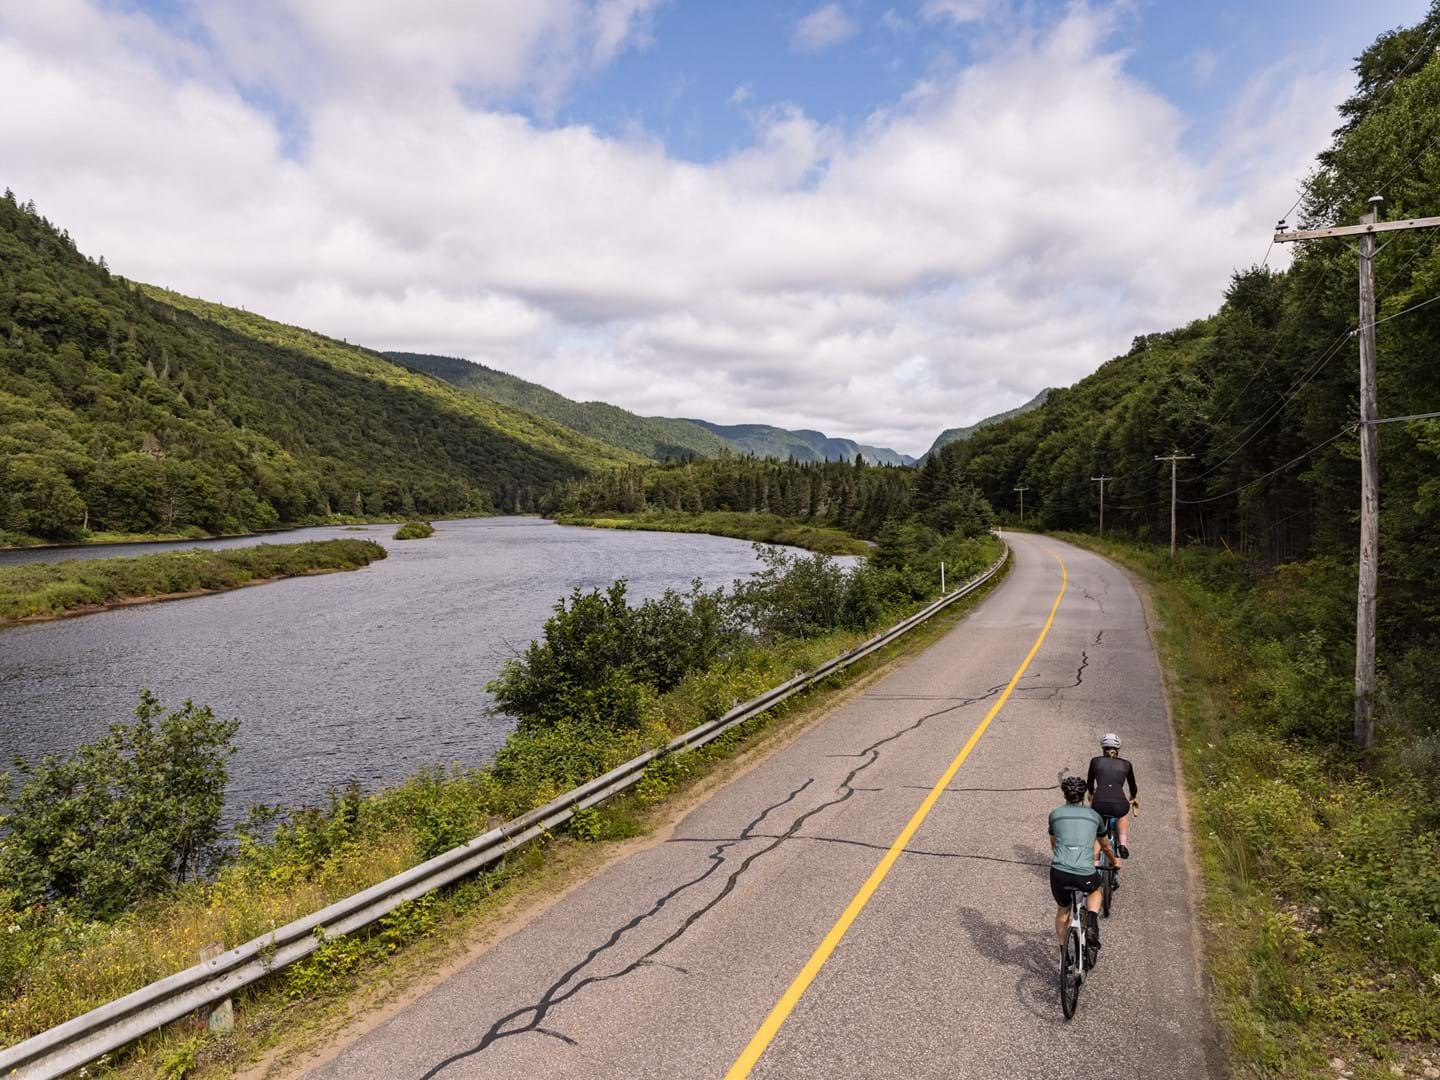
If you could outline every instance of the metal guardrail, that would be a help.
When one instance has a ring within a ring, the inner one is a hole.
[[[197,965],[160,980],[0,1052],[0,1076],[22,1080],[51,1080],[86,1064],[196,1010],[229,997],[238,990],[312,953],[325,938],[346,934],[373,923],[408,900],[415,899],[499,860],[507,853],[566,822],[578,810],[588,808],[637,784],[650,762],[669,754],[697,748],[882,648],[991,579],[1003,567],[1010,550],[1002,538],[1002,555],[987,570],[908,618],[836,658],[674,738],[662,748],[650,750],[514,820],[378,884]]]

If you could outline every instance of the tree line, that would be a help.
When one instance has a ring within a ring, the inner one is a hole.
[[[876,539],[885,528],[914,520],[942,534],[959,531],[971,535],[990,526],[992,509],[968,478],[958,472],[867,464],[858,455],[854,461],[802,462],[726,454],[710,459],[610,471],[560,484],[541,501],[543,511],[554,514],[642,513],[651,510],[697,513],[717,511],[767,513],[823,525],[833,525],[862,538]]]

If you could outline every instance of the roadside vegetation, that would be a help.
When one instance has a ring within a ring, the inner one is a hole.
[[[832,555],[862,555],[869,552],[871,546],[837,528],[784,517],[776,514],[715,511],[697,514],[669,511],[648,511],[640,514],[595,516],[562,514],[556,519],[559,524],[613,529],[707,534],[802,548],[814,552]]]
[[[409,540],[430,538],[434,535],[435,529],[429,522],[421,521],[411,521],[401,525],[394,535],[394,540]]]
[[[67,759],[21,764],[3,800],[6,824],[23,814],[27,824],[0,839],[0,1044],[15,1042],[195,962],[207,942],[242,943],[469,839],[790,678],[833,658],[938,594],[937,562],[943,556],[956,583],[993,563],[1001,546],[987,531],[989,514],[978,514],[968,527],[943,535],[916,521],[892,526],[867,562],[849,571],[824,555],[797,555],[763,547],[763,570],[727,589],[692,588],[630,605],[624,581],[559,601],[541,636],[490,685],[497,702],[519,722],[493,761],[481,768],[422,771],[397,788],[366,795],[353,784],[318,808],[257,808],[228,847],[207,831],[182,865],[146,823],[171,811],[122,778],[103,797],[89,778],[128,777],[156,767],[155,737],[123,726]],[[510,855],[503,865],[440,895],[406,905],[370,932],[330,939],[310,958],[241,998],[243,1003],[327,999],[356,985],[361,973],[541,864],[547,842]],[[569,832],[580,842],[621,839],[638,831],[645,810],[702,775],[775,717],[767,715],[696,752],[656,760],[631,798],[578,815]],[[210,759],[180,789],[219,811],[228,741],[235,731],[189,703],[161,732],[178,760]],[[64,839],[76,822],[96,821],[99,813],[128,827],[89,839],[77,871],[40,853],[69,849]],[[122,854],[144,885],[96,883],[92,872]],[[164,1039],[143,1072],[196,1053],[194,1041]],[[146,729],[163,710],[146,694],[136,722]]]
[[[80,610],[193,593],[221,591],[261,582],[309,574],[358,569],[386,556],[385,548],[371,541],[355,539],[334,540],[210,550],[195,549],[124,558],[66,560],[54,563],[27,563],[0,567],[0,621],[63,615]]]
[[[1234,554],[1192,546],[1172,562],[1164,548],[1060,534],[1118,560],[1146,581],[1160,617],[1159,642],[1166,667],[1191,806],[1191,828],[1205,879],[1203,906],[1216,1008],[1236,1074],[1296,1078],[1339,1072],[1327,1063],[1338,1058],[1359,1076],[1423,1075],[1422,1057],[1436,1059],[1440,1044],[1440,812],[1440,737],[1433,706],[1440,697],[1440,670],[1418,655],[1393,666],[1382,689],[1377,747],[1366,755],[1348,746],[1353,689],[1349,665],[1353,642],[1342,630],[1353,616],[1353,566],[1327,558],[1266,571]]]

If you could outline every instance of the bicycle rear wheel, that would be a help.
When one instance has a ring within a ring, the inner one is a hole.
[[[1076,1011],[1082,977],[1082,967],[1083,961],[1079,931],[1072,926],[1067,933],[1061,951],[1060,976],[1060,992],[1063,1015],[1066,1020],[1071,1019]]]

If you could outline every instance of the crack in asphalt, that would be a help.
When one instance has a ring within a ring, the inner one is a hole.
[[[961,860],[976,860],[1029,866],[1048,867],[1051,863],[1014,859],[963,852],[937,851],[907,847],[901,850],[902,854]],[[803,835],[768,837],[761,833],[752,839],[777,838],[787,841],[807,841],[857,847],[888,852],[891,845],[874,843],[845,838],[811,835]],[[666,843],[701,843],[722,842],[728,838],[685,837],[681,838],[672,838]]]
[[[1068,684],[1049,686],[1042,685],[1025,687],[1017,687],[1017,690],[1031,691],[1036,690],[1044,690],[1051,691],[1046,697],[1028,700],[1052,701],[1057,699],[1062,690],[1078,688],[1083,684],[1084,674],[1089,664],[1088,651],[1082,649],[1081,660],[1075,672],[1075,682]]]
[[[581,961],[570,968],[545,991],[537,1002],[514,1010],[497,1020],[474,1047],[447,1057],[422,1075],[422,1080],[430,1080],[448,1067],[484,1051],[502,1038],[533,1032],[553,1034],[541,1027],[550,1010],[590,985],[622,978],[645,966],[650,966],[654,956],[685,933],[693,924],[732,891],[739,877],[763,851],[748,857],[729,878],[719,894],[687,917],[680,927],[634,961],[616,972],[601,976],[588,976],[568,986],[575,977],[604,953],[618,945],[626,934],[660,913],[671,900],[710,877],[723,866],[725,849],[748,838],[769,814],[797,798],[814,780],[809,778],[780,801],[768,806],[742,830],[739,838],[719,844],[709,857],[711,864],[704,872],[666,892],[645,911],[611,932],[605,941],[589,951]],[[529,1014],[530,1019],[520,1026],[506,1029],[507,1025]],[[568,1045],[578,1045],[577,1041],[567,1038]]]
[[[1094,647],[1098,647],[1102,646],[1102,641],[1105,630],[1101,629],[1097,633],[1092,645]]]
[[[924,715],[864,748],[859,754],[831,756],[864,759],[847,773],[837,787],[838,795],[799,815],[783,833],[757,835],[755,831],[768,815],[798,798],[816,779],[811,776],[779,802],[770,805],[743,828],[738,838],[721,840],[707,856],[712,864],[702,873],[663,894],[649,908],[614,931],[546,989],[538,1001],[515,1009],[495,1022],[475,1046],[447,1057],[422,1075],[421,1080],[431,1080],[447,1067],[485,1051],[500,1039],[532,1032],[551,1034],[540,1027],[551,1010],[589,986],[624,978],[648,963],[724,900],[755,861],[774,851],[797,834],[811,818],[849,800],[856,790],[853,784],[856,777],[878,761],[883,747],[922,727],[928,721],[991,698],[1005,689],[1002,683],[973,698],[955,699],[956,703]],[[611,974],[575,978],[605,952],[617,946],[625,935],[660,913],[672,899],[707,880],[726,864],[726,850],[749,839],[768,839],[770,843],[746,856],[729,875],[718,894],[684,918],[680,926],[630,964]],[[515,1027],[505,1027],[528,1015],[530,1020]]]

